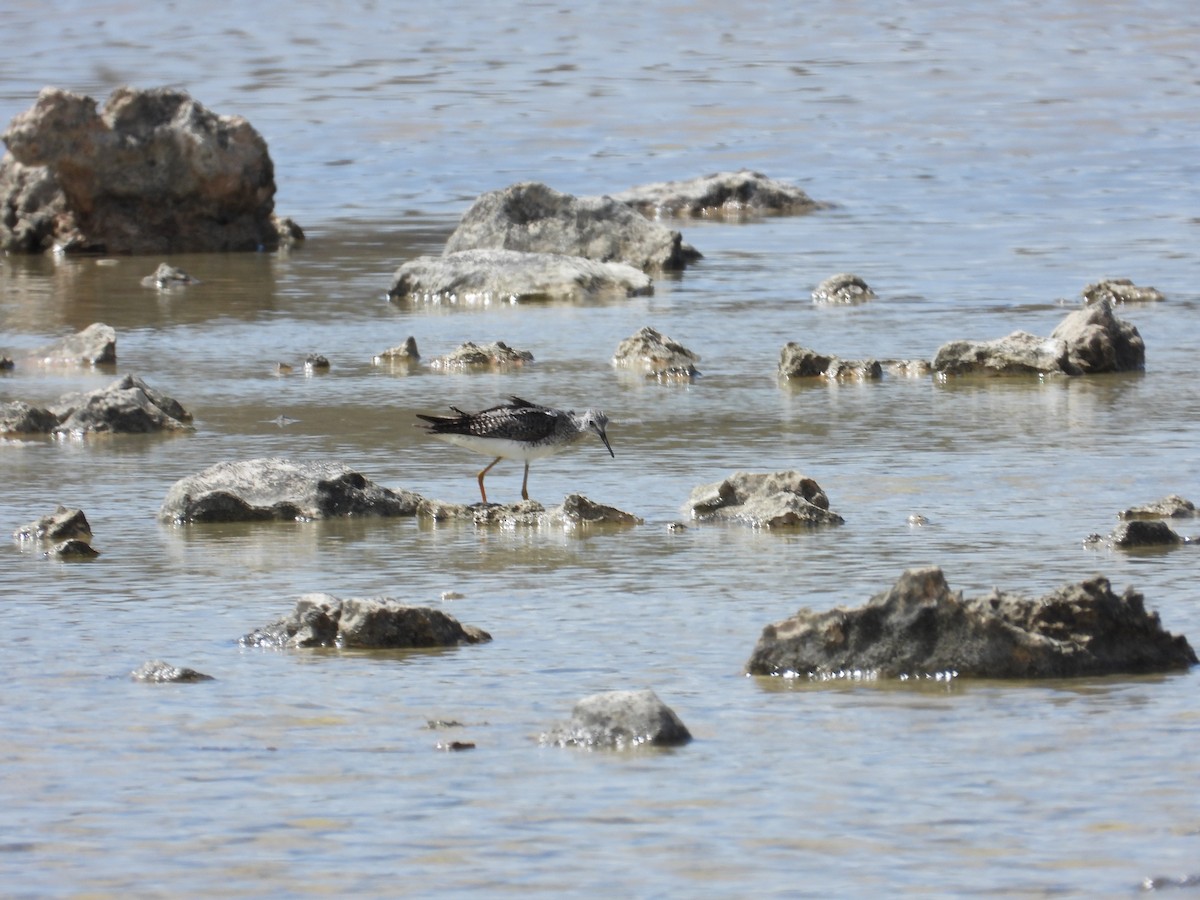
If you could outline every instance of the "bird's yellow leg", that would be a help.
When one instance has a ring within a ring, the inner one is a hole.
[[[502,457],[497,457],[478,474],[478,481],[481,493],[482,501],[486,506],[488,502],[484,485],[484,480],[485,476],[492,467],[501,460]]]

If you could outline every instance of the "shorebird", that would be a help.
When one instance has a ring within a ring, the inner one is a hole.
[[[521,495],[523,500],[529,500],[527,485],[530,461],[553,455],[567,448],[589,431],[597,434],[611,456],[615,457],[605,431],[609,420],[601,410],[588,409],[579,415],[572,410],[560,410],[539,405],[511,395],[510,402],[474,413],[468,413],[452,406],[455,416],[417,415],[429,425],[423,425],[429,434],[446,442],[496,458],[477,475],[483,503],[488,503],[484,482],[485,475],[502,459],[521,459],[525,464]]]

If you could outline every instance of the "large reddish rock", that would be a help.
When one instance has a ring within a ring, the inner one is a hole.
[[[32,108],[14,118],[2,137],[9,151],[0,163],[0,248],[12,252],[37,252],[48,250],[149,254],[153,253],[271,249],[303,236],[294,223],[273,216],[275,187],[273,166],[264,138],[241,116],[218,116],[180,90],[164,89],[140,90],[124,87],[115,91],[101,109],[93,98],[45,87]]]

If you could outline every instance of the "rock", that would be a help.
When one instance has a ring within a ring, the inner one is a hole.
[[[306,236],[301,226],[289,217],[282,217],[272,214],[271,223],[277,237],[279,249],[289,249],[305,242]]]
[[[669,369],[687,369],[701,357],[672,339],[663,335],[649,326],[645,326],[630,337],[623,340],[618,346],[612,359],[612,364],[617,367],[638,368],[654,375]]]
[[[574,493],[566,495],[562,504],[547,509],[537,501],[524,501],[510,504],[480,503],[472,505],[455,504],[432,500],[422,500],[418,509],[418,516],[436,521],[452,521],[471,522],[479,526],[499,527],[506,530],[518,528],[561,528],[568,531],[597,526],[627,527],[643,524],[643,519],[630,513],[594,502],[582,495]]]
[[[569,530],[582,527],[603,525],[630,526],[643,524],[643,519],[634,515],[606,505],[595,503],[581,494],[573,493],[565,497],[563,503],[548,510],[544,518],[545,523],[556,526],[560,526]]]
[[[554,254],[581,257],[601,262],[622,262],[640,270],[681,270],[701,256],[694,248],[683,242],[680,233],[648,220],[623,203],[608,197],[576,197],[556,191],[542,183],[526,182],[481,195],[464,215],[445,247],[446,254],[483,249],[504,249],[529,253]]]
[[[452,253],[439,257],[421,257],[402,264],[395,273],[388,295],[391,300],[444,305],[480,305],[549,301],[584,301],[608,295],[627,297],[653,293],[651,279],[641,270],[620,262],[598,261],[555,253],[533,253],[510,250],[479,249]]]
[[[582,699],[574,706],[571,719],[542,734],[539,742],[544,745],[573,746],[589,749],[607,749],[624,750],[642,747],[664,747],[681,746],[691,740],[691,734],[675,712],[663,703],[652,689],[634,691],[613,691],[591,695]]]
[[[219,463],[197,474],[181,479],[170,488],[159,511],[159,519],[176,523],[221,522],[279,520],[302,520],[354,516],[394,517],[415,515],[421,498],[412,492],[381,487],[343,463],[295,461],[279,458],[259,458]]]
[[[881,363],[876,360],[842,360],[834,357],[824,373],[824,377],[830,380],[853,380],[857,381],[878,380],[882,378],[883,372]]]
[[[694,488],[684,511],[700,522],[719,521],[735,522],[761,528],[796,526],[839,525],[844,523],[843,517],[829,510],[828,498],[815,481],[795,471],[788,471],[765,474],[738,471],[720,482]]]
[[[60,234],[71,234],[74,227],[74,217],[67,207],[67,200],[50,170],[42,166],[26,166],[16,161],[9,153],[0,160],[0,230],[0,250],[18,253],[36,253],[49,250],[57,244]]]
[[[65,394],[47,408],[37,408],[20,400],[0,405],[0,433],[49,433],[77,435],[102,432],[117,433],[145,433],[157,431],[176,431],[190,428],[191,415],[174,399],[150,387],[138,376],[126,375],[102,389],[86,393]]]
[[[1118,597],[1103,577],[1064,586],[1037,600],[997,591],[972,600],[950,590],[939,567],[906,570],[892,587],[872,597],[864,606],[817,612],[804,608],[787,620],[766,626],[745,668],[752,675],[788,675],[822,680],[846,676],[903,677],[1054,678],[1159,672],[1185,668],[1198,661],[1187,640],[1164,631],[1156,614],[1145,612],[1143,596],[1129,588]]]
[[[155,660],[144,663],[130,673],[131,680],[147,683],[191,683],[214,680],[211,676],[199,672],[191,668],[174,666],[162,660]]]
[[[712,217],[735,218],[768,214],[783,215],[803,214],[830,206],[813,200],[801,189],[750,170],[744,169],[735,172],[721,172],[685,181],[667,181],[640,186],[612,195],[613,199],[630,206],[649,217]]]
[[[35,351],[34,356],[43,364],[66,364],[99,365],[114,364],[116,360],[116,332],[111,326],[101,323],[94,323],[82,331],[64,338],[55,343]]]
[[[1169,495],[1153,503],[1127,509],[1118,513],[1118,519],[1187,518],[1194,517],[1198,514],[1193,503],[1177,495]]]
[[[1121,522],[1109,537],[1109,542],[1112,546],[1124,549],[1151,547],[1173,546],[1184,543],[1184,539],[1164,522],[1159,520],[1135,519]]]
[[[417,516],[437,522],[457,521],[474,523],[479,526],[496,526],[509,530],[517,528],[537,528],[544,520],[547,511],[541,503],[531,500],[508,504],[488,503],[477,503],[472,505],[449,503],[436,500],[422,499],[418,507]]]
[[[882,378],[882,364],[876,360],[842,360],[837,357],[823,355],[790,341],[781,350],[777,372],[780,377],[787,378],[823,377],[832,380],[876,380]]]
[[[1178,876],[1160,876],[1144,878],[1140,886],[1142,892],[1156,892],[1171,889],[1188,889],[1200,887],[1200,873]]]
[[[440,741],[435,745],[435,749],[442,751],[465,751],[475,749],[477,745],[473,742],[467,741],[459,741]]]
[[[55,544],[45,555],[66,559],[91,559],[101,555],[86,540],[70,539]]]
[[[681,366],[674,366],[664,369],[645,373],[645,379],[657,381],[661,383],[694,383],[697,378],[701,377],[701,372],[693,365],[689,364]]]
[[[922,377],[931,374],[933,370],[930,360],[900,360],[890,359],[881,361],[881,365],[893,374],[906,377]]]
[[[1067,351],[1064,341],[1041,338],[1029,333],[1018,331],[1006,337],[990,341],[973,341],[963,340],[950,342],[940,347],[932,363],[935,372],[951,375],[978,374],[996,375],[1061,374],[1067,372]]]
[[[11,251],[35,252],[51,248],[137,254],[272,249],[280,245],[280,225],[273,217],[275,186],[273,165],[264,140],[243,117],[215,115],[183,92],[170,89],[139,90],[123,87],[113,93],[100,111],[94,99],[53,88],[42,89],[33,108],[15,117],[3,137],[10,152],[0,164],[1,201],[11,212],[0,224],[0,248]]]
[[[1091,374],[1140,370],[1145,366],[1145,345],[1136,327],[1116,316],[1111,301],[1101,300],[1069,314],[1051,333],[1051,339],[1064,341],[1069,358],[1065,367],[1069,374]]]
[[[463,371],[473,369],[499,369],[522,366],[534,360],[531,351],[515,350],[502,342],[497,342],[481,346],[471,342],[465,342],[449,354],[434,358],[430,363],[431,368],[446,371]]]
[[[340,599],[325,593],[310,593],[299,598],[291,615],[241,638],[241,645],[279,648],[324,647],[388,649],[433,648],[485,642],[492,640],[488,633],[474,626],[464,626],[453,617],[437,609],[406,605],[388,597]]]
[[[1101,301],[1069,314],[1046,339],[1021,331],[993,341],[953,341],[940,347],[933,361],[933,370],[943,374],[986,374],[990,375],[1057,374],[1077,375],[1136,370],[1144,367],[1144,344],[1135,326],[1116,317],[1108,300]]]
[[[92,538],[92,531],[83,510],[59,505],[54,513],[44,516],[16,530],[13,536],[17,541],[61,541],[76,539],[87,541]]]
[[[188,286],[199,282],[183,270],[163,262],[158,267],[153,275],[144,277],[141,281],[141,286],[163,290]]]
[[[139,376],[125,375],[105,388],[87,393],[65,395],[49,407],[58,419],[58,425],[52,429],[56,433],[77,435],[106,432],[117,433],[142,433],[185,430],[190,428],[191,415],[174,399],[150,387]]]
[[[409,336],[404,343],[384,351],[374,357],[373,361],[377,364],[383,363],[404,364],[415,364],[421,360],[416,341],[414,336]]]
[[[1163,301],[1165,298],[1163,294],[1153,287],[1142,288],[1135,285],[1128,279],[1107,279],[1085,286],[1082,293],[1085,304],[1089,305],[1103,301],[1107,301],[1114,305],[1122,303],[1138,303]]]
[[[777,371],[780,376],[785,378],[804,377],[822,377],[835,357],[823,355],[814,350],[802,346],[793,342],[789,342],[782,348]]]
[[[846,304],[860,303],[872,299],[876,296],[863,279],[856,275],[847,273],[840,273],[823,280],[811,294],[814,303]]]
[[[0,356],[0,371],[12,371],[15,367],[15,363],[11,358],[4,356]]]
[[[58,425],[58,418],[48,409],[33,406],[25,401],[11,401],[0,405],[0,434],[10,433],[43,434],[48,433]]]

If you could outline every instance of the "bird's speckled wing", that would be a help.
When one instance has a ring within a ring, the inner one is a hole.
[[[418,414],[419,418],[429,423],[426,427],[429,433],[435,435],[460,435],[484,438],[494,438],[533,444],[547,439],[556,431],[562,412],[534,404],[513,396],[510,403],[500,405],[474,413],[467,413],[452,407],[458,415],[450,417],[431,416]]]

